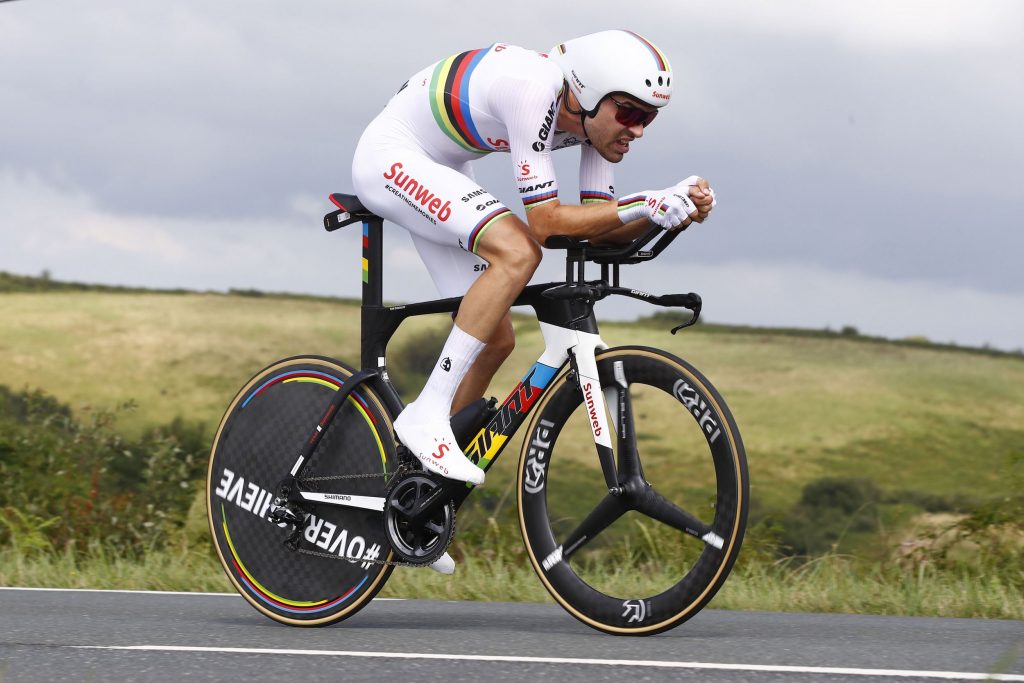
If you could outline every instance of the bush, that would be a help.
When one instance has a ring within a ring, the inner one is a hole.
[[[388,352],[389,375],[397,390],[408,400],[422,389],[438,358],[450,333],[450,328],[431,328],[413,334],[405,341]]]
[[[800,501],[781,520],[782,531],[779,545],[783,553],[789,555],[817,555],[834,550],[841,538],[849,532],[868,531],[876,525],[877,504],[881,501],[881,493],[871,480],[859,478],[823,478],[810,483],[804,487]]]
[[[83,409],[78,417],[53,398],[38,391],[13,392],[0,387],[0,478],[11,484],[0,489],[0,544],[20,547],[83,550],[96,543],[120,551],[140,553],[164,544],[168,536],[183,524],[193,497],[193,482],[203,477],[206,444],[200,428],[177,420],[132,442],[116,432],[117,415],[134,407],[130,401],[111,410]]]

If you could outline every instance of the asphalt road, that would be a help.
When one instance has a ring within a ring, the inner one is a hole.
[[[882,681],[985,680],[988,673],[998,672],[993,680],[1024,681],[1024,622],[723,611],[707,610],[671,632],[647,638],[608,637],[584,626],[552,604],[377,600],[343,624],[314,630],[280,626],[255,611],[237,595],[0,589],[0,683],[96,681],[373,681],[516,681],[557,679],[559,683],[604,681],[796,681],[800,683]]]

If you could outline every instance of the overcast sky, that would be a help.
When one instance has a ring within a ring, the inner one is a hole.
[[[854,325],[863,333],[1019,349],[1024,343],[1024,2],[809,1],[623,2],[571,3],[575,16],[559,16],[551,2],[373,2],[249,0],[20,0],[0,3],[0,270],[101,283],[204,289],[249,288],[350,296],[359,294],[359,253],[354,234],[326,234],[319,225],[331,191],[350,191],[350,157],[361,130],[410,74],[441,57],[501,40],[544,51],[562,40],[606,28],[629,28],[647,36],[668,54],[676,74],[674,100],[617,168],[617,186],[623,193],[671,184],[693,173],[710,178],[720,200],[711,220],[686,232],[660,260],[625,271],[624,283],[657,292],[698,291],[704,298],[707,321],[820,328]],[[434,291],[403,229],[389,228],[387,298],[412,301]],[[495,154],[479,162],[478,179],[519,213],[508,155]],[[563,197],[574,196],[578,150],[555,153]],[[604,314],[623,319],[647,312],[641,304],[601,304]],[[562,267],[556,252],[548,252],[537,280],[556,278]]]

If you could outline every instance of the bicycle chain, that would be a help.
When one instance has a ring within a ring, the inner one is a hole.
[[[347,479],[370,478],[376,478],[381,476],[381,473],[340,475],[328,475],[317,477],[309,477],[298,480],[301,483],[332,480]],[[388,479],[386,483],[390,483],[392,478],[402,471],[400,467]]]
[[[429,567],[429,564],[420,564],[403,561],[375,560],[368,559],[356,560],[329,553],[301,548],[296,550],[300,554],[316,556],[334,560],[342,560],[361,564],[366,563],[397,567],[402,566],[420,568]],[[369,474],[331,475],[303,478],[300,483],[319,481],[368,478],[380,477],[380,473],[373,473]],[[387,480],[386,486],[390,485],[391,481],[396,477],[411,469],[405,464],[399,466]],[[445,553],[454,539],[453,533],[445,547]],[[453,509],[451,523],[455,526],[455,512]]]

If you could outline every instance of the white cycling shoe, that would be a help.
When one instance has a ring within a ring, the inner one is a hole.
[[[450,479],[466,482],[478,486],[484,483],[485,475],[483,470],[471,462],[460,450],[449,425],[435,422],[424,424],[408,424],[406,418],[408,411],[403,411],[394,422],[395,431],[399,439],[420,461],[425,469]]]
[[[456,565],[453,559],[446,551],[438,560],[427,566],[431,569],[445,575],[450,575],[454,574]]]

